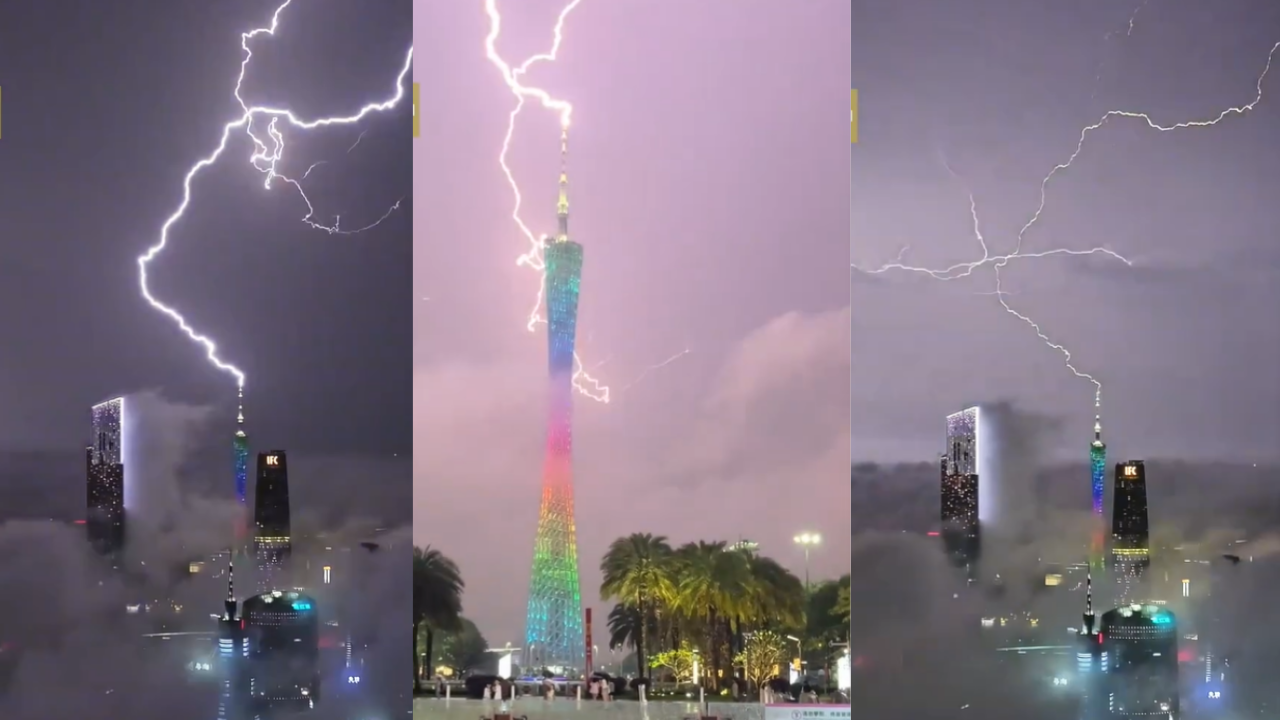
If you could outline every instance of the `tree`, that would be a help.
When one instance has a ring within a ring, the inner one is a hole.
[[[787,663],[787,647],[783,637],[772,631],[763,630],[752,633],[746,637],[743,650],[735,658],[735,663],[743,667],[745,679],[757,688],[777,674],[779,666]]]
[[[488,652],[489,646],[487,641],[472,621],[462,616],[459,620],[459,628],[455,631],[443,633],[441,639],[440,661],[460,673],[471,671],[483,671],[488,672],[497,656]]]
[[[618,600],[622,605],[635,608],[641,619],[638,636],[634,639],[640,673],[645,676],[648,670],[647,655],[650,618],[654,617],[659,603],[666,603],[676,594],[671,572],[672,550],[665,537],[638,533],[615,540],[610,546],[601,563],[603,579],[600,592],[604,600]]]
[[[656,669],[664,668],[670,671],[674,678],[676,683],[680,684],[694,681],[694,671],[697,660],[697,653],[685,643],[679,648],[656,653],[650,660],[650,667]]]
[[[727,551],[725,542],[688,544],[677,550],[674,563],[677,573],[677,592],[672,608],[701,627],[708,651],[709,667],[708,678],[711,689],[718,689],[722,657],[721,648],[728,639],[726,630],[732,630],[740,620],[754,615],[748,598],[752,584],[751,572],[746,554]]]
[[[413,555],[413,635],[415,639],[414,658],[414,678],[415,692],[421,692],[421,676],[423,663],[428,670],[432,667],[433,631],[457,631],[460,627],[462,592],[465,586],[457,565],[439,551],[427,546],[423,548],[414,547]],[[417,651],[416,641],[425,626],[425,646],[421,660]]]
[[[844,575],[840,581],[841,585],[839,591],[837,601],[833,609],[833,614],[837,617],[844,627],[846,640],[848,639],[848,635],[851,619],[851,594],[850,575]]]
[[[816,586],[810,595],[808,603],[806,634],[817,646],[825,646],[831,643],[847,640],[849,630],[848,615],[850,576],[846,575],[837,580],[823,582]],[[843,601],[844,609],[840,609]]]

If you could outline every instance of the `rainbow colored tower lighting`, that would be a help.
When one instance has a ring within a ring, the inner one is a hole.
[[[244,428],[243,397],[243,387],[238,392],[237,427],[233,441],[233,445],[236,499],[239,504],[235,530],[236,549],[233,549],[233,554],[247,539],[248,510],[247,505],[247,476],[248,440]]]
[[[541,501],[527,607],[525,664],[532,667],[583,668],[585,657],[583,615],[580,590],[574,514],[572,459],[572,422],[573,376],[575,369],[575,341],[583,252],[581,245],[568,239],[567,173],[563,167],[567,150],[567,132],[561,131],[562,164],[558,210],[559,225],[557,237],[544,248],[544,282],[550,378],[549,415]]]
[[[1101,437],[1100,406],[1100,389],[1095,395],[1095,437],[1091,445],[1090,454],[1092,510],[1094,525],[1091,552],[1091,568],[1094,573],[1102,573],[1104,565],[1106,527],[1104,508],[1106,461],[1106,446]]]

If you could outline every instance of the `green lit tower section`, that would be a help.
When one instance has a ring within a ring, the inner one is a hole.
[[[1095,394],[1095,421],[1094,432],[1095,436],[1090,449],[1092,531],[1090,559],[1090,566],[1093,573],[1101,574],[1105,567],[1105,559],[1106,525],[1104,511],[1106,468],[1106,445],[1101,438],[1100,405],[1100,388]]]
[[[559,224],[557,237],[544,248],[544,295],[548,333],[548,355],[550,375],[549,414],[541,499],[527,609],[525,653],[525,666],[582,670],[585,660],[583,613],[580,592],[574,513],[572,459],[572,409],[576,327],[583,253],[583,246],[568,239],[567,173],[564,168],[567,149],[567,132],[562,131],[562,166],[558,210]]]

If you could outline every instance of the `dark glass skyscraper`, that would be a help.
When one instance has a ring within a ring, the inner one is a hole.
[[[1100,641],[1107,654],[1105,687],[1108,693],[1109,718],[1180,718],[1177,647],[1178,627],[1174,614],[1159,606],[1134,604],[1121,606],[1102,615]]]
[[[243,602],[241,615],[245,652],[246,698],[251,708],[262,710],[269,708],[307,708],[319,700],[320,690],[319,664],[319,626],[315,599],[294,591],[274,591],[249,598]]]
[[[1145,467],[1143,461],[1129,461],[1117,464],[1115,471],[1112,531],[1112,560],[1119,603],[1131,603],[1141,598],[1136,598],[1137,583],[1150,563],[1150,542]]]
[[[93,439],[86,452],[86,526],[90,542],[101,552],[109,554],[117,552],[123,548],[125,537],[125,509],[124,505],[125,485],[123,458],[123,397],[96,404],[92,409]]]
[[[265,591],[274,590],[281,579],[278,574],[291,549],[291,523],[286,453],[280,449],[258,454],[255,493],[254,518],[255,528],[254,549],[258,567],[259,587]]]

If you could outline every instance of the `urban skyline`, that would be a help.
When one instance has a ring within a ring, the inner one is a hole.
[[[407,100],[347,126],[286,127],[281,111],[241,112],[256,103],[289,110],[295,120],[344,116],[396,93],[409,97],[410,0],[366,6],[330,0],[303,2],[232,0],[215,9],[187,0],[161,6],[125,0],[69,23],[62,3],[0,9],[0,25],[23,29],[0,46],[5,113],[0,152],[0,213],[7,238],[0,298],[11,309],[0,329],[10,341],[0,360],[0,497],[0,545],[11,560],[0,569],[4,586],[36,600],[20,621],[0,622],[0,715],[8,720],[212,717],[219,708],[211,680],[218,616],[231,578],[241,601],[275,584],[304,584],[318,599],[325,687],[330,690],[316,717],[380,714],[409,705],[408,693],[391,678],[409,676],[409,641],[391,632],[389,616],[408,617],[412,433],[411,403],[412,223],[410,133],[412,110]],[[251,452],[288,447],[290,477],[287,522],[253,533],[255,499]],[[360,692],[338,685],[346,660],[336,643],[352,639],[365,671]],[[233,379],[208,361],[213,356],[236,361],[244,376]],[[49,87],[93,87],[69,104]],[[276,578],[255,579],[254,551]],[[380,218],[394,204],[398,209],[364,234],[347,234]],[[328,623],[340,619],[348,637],[340,638]],[[366,540],[382,550],[363,554]]]

